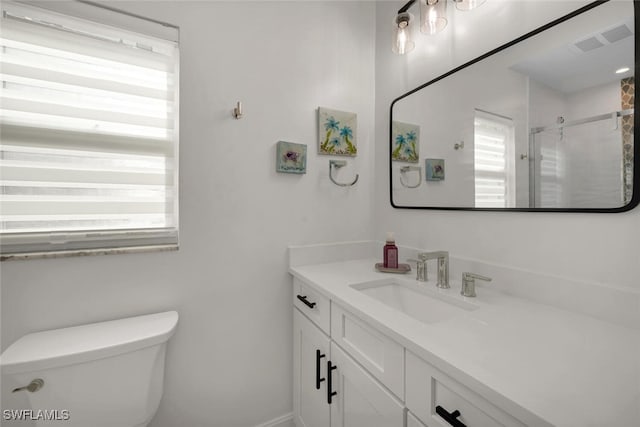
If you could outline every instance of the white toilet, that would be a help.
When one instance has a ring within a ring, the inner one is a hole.
[[[178,321],[178,312],[170,311],[160,313],[29,334],[19,339],[0,355],[2,407],[2,419],[8,426],[111,427],[146,427],[156,412],[162,395],[166,344],[174,332]]]

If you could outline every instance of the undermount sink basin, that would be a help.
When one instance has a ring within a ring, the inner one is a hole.
[[[465,301],[461,297],[457,297],[453,290],[442,291],[437,289],[433,283],[423,283],[390,279],[380,281],[368,282],[351,285],[351,287],[419,321],[429,324],[448,320],[462,315],[478,308],[475,304]]]

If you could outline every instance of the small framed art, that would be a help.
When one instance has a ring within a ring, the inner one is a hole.
[[[412,124],[394,121],[392,123],[392,145],[393,143],[392,158],[393,161],[398,161],[414,163],[418,163],[419,159],[419,144],[420,126]]]
[[[319,154],[336,155],[353,156],[357,156],[357,114],[319,107],[318,110],[318,138]]]
[[[444,159],[425,159],[426,179],[428,181],[441,181],[445,179],[445,163]]]
[[[282,141],[277,142],[276,157],[276,171],[281,173],[306,174],[307,150],[307,146],[308,145]]]

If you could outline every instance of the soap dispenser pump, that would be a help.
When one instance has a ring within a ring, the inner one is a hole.
[[[395,243],[394,233],[388,231],[386,239],[386,243],[383,249],[383,265],[385,268],[398,269],[398,249]]]

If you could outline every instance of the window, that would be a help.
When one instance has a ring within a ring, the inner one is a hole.
[[[515,206],[515,193],[514,184],[515,180],[514,165],[514,126],[512,120],[501,116],[479,110],[476,110],[474,125],[474,151],[475,207],[484,208],[502,208]]]
[[[3,255],[40,252],[100,249],[178,244],[178,73],[179,56],[176,27],[171,28],[173,36],[168,39],[102,24],[76,16],[10,2],[3,2],[0,41],[1,52],[0,127],[2,142],[0,153],[0,236]],[[96,10],[91,13],[120,15],[113,11],[71,1]]]

